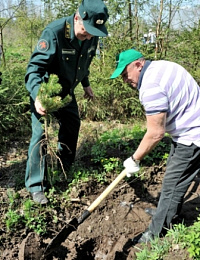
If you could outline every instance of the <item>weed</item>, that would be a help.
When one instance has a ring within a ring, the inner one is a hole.
[[[92,146],[91,151],[92,161],[97,164],[102,166],[103,169],[107,171],[113,170],[120,165],[120,160],[124,160],[128,154],[132,154],[138,146],[146,131],[146,130],[141,127],[141,125],[136,125],[132,128],[116,129],[112,129],[111,131],[107,131],[101,134],[98,138],[95,144]],[[166,136],[149,155],[148,154],[140,164],[146,166],[153,165],[161,163],[161,162],[165,164],[168,157],[169,152],[170,148],[170,138]]]
[[[29,199],[23,202],[23,205],[20,205],[19,200],[20,197],[18,193],[13,192],[12,190],[8,190],[8,198],[9,202],[8,206],[8,210],[5,215],[5,219],[6,227],[8,232],[15,232],[19,226],[23,226],[25,225],[28,229],[33,230],[37,233],[40,234],[45,234],[46,230],[45,213],[41,211],[41,208],[36,206],[35,205],[33,201]]]
[[[5,216],[6,227],[8,231],[11,231],[16,228],[16,227],[20,221],[21,220],[21,216],[19,215],[18,211],[15,210],[15,206],[17,205],[17,200],[19,197],[19,193],[15,193],[13,190],[9,189],[7,190],[8,202],[8,210]]]
[[[197,223],[192,226],[188,228],[182,224],[178,224],[173,226],[173,228],[168,230],[166,235],[164,239],[155,238],[155,239],[150,242],[150,246],[144,245],[143,249],[139,249],[142,251],[136,253],[137,257],[136,260],[143,260],[147,259],[154,260],[155,259],[160,260],[165,258],[163,257],[169,253],[174,247],[174,245],[178,245],[183,248],[187,245],[191,247],[187,250],[190,252],[190,257],[195,257],[191,259],[199,259],[199,251],[200,241],[199,237],[200,226],[200,222],[198,221]],[[195,231],[197,232],[191,232],[191,230]]]
[[[102,159],[101,163],[103,164],[103,168],[107,171],[105,172],[109,172],[113,170],[118,168],[119,164],[119,159],[117,158],[112,157],[108,159],[106,158],[107,159]]]
[[[144,260],[148,259],[149,255],[149,250],[146,248],[142,249],[144,250],[139,249],[142,250],[140,252],[136,252],[137,260]]]
[[[159,238],[154,238],[156,239],[152,240],[151,244],[152,250],[152,256],[153,256],[152,260],[155,259],[162,259],[164,255],[168,252],[170,247],[171,247],[171,245],[170,241],[165,239],[161,241],[160,240]]]
[[[18,198],[19,200],[19,193],[12,191],[14,190],[9,189],[7,190],[7,194],[9,201],[9,208],[12,208],[12,205],[13,207],[16,202]]]
[[[5,216],[6,216],[6,227],[9,232],[16,228],[18,225],[21,219],[21,217],[15,210],[9,209],[8,210]]]
[[[177,244],[183,241],[185,237],[187,232],[187,228],[184,224],[180,223],[178,224],[173,225],[173,228],[168,230],[167,235],[166,233],[166,237],[170,237],[170,240],[171,238],[173,244]]]
[[[200,259],[200,215],[197,220],[199,220],[193,224],[195,225],[190,226],[188,229],[188,234],[186,236],[186,240],[188,244],[189,248],[188,251],[190,255],[190,257],[193,257],[193,259]]]
[[[155,238],[155,239],[151,241],[151,249],[149,250],[146,245],[141,251],[136,253],[137,259],[138,260],[147,260],[145,259],[154,260],[159,260],[163,259],[163,257],[168,251],[170,247],[170,245],[169,241],[165,240],[166,241],[160,241],[159,238]]]

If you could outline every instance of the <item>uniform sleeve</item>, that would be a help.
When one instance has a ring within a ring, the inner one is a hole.
[[[28,65],[27,70],[25,77],[25,83],[26,87],[34,101],[36,97],[41,83],[45,81],[45,78],[48,78],[48,73],[47,75],[48,68],[52,61],[55,55],[56,51],[56,39],[51,29],[46,28],[43,32],[31,57]]]
[[[87,87],[91,85],[90,84],[88,76],[84,77],[84,78],[81,82],[81,83],[83,87]],[[89,72],[88,70],[88,74],[89,76]]]

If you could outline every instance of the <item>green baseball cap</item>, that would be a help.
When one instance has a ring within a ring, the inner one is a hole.
[[[105,25],[104,25],[108,18],[109,17],[107,8],[102,0],[83,0],[80,6],[79,7],[79,13],[81,17],[83,20],[83,24],[87,32],[92,35],[95,36],[103,37],[108,35],[107,29],[106,29]]]
[[[127,65],[136,60],[143,57],[142,53],[133,49],[129,49],[129,50],[124,51],[119,54],[116,59],[117,66],[114,72],[111,76],[110,78],[112,79],[118,77],[123,71]]]

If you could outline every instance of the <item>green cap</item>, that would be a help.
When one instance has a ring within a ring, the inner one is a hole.
[[[117,55],[116,62],[117,62],[117,66],[114,72],[111,76],[110,78],[112,79],[118,77],[123,71],[127,65],[136,60],[143,57],[142,53],[139,52],[133,49],[129,49],[129,50],[124,51]]]
[[[83,24],[84,26],[86,31],[90,34],[94,36],[98,36],[103,37],[108,35],[107,29],[106,29],[105,25],[104,25],[108,18],[109,17],[107,8],[102,0],[83,0],[80,6],[79,7],[79,13],[81,17],[83,20]]]

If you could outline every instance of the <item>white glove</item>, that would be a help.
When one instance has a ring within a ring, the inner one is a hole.
[[[140,166],[139,165],[140,161],[135,161],[137,160],[132,159],[132,157],[130,157],[124,161],[123,165],[126,169],[127,173],[127,177],[130,177],[134,175],[134,173],[138,172],[140,170]]]

